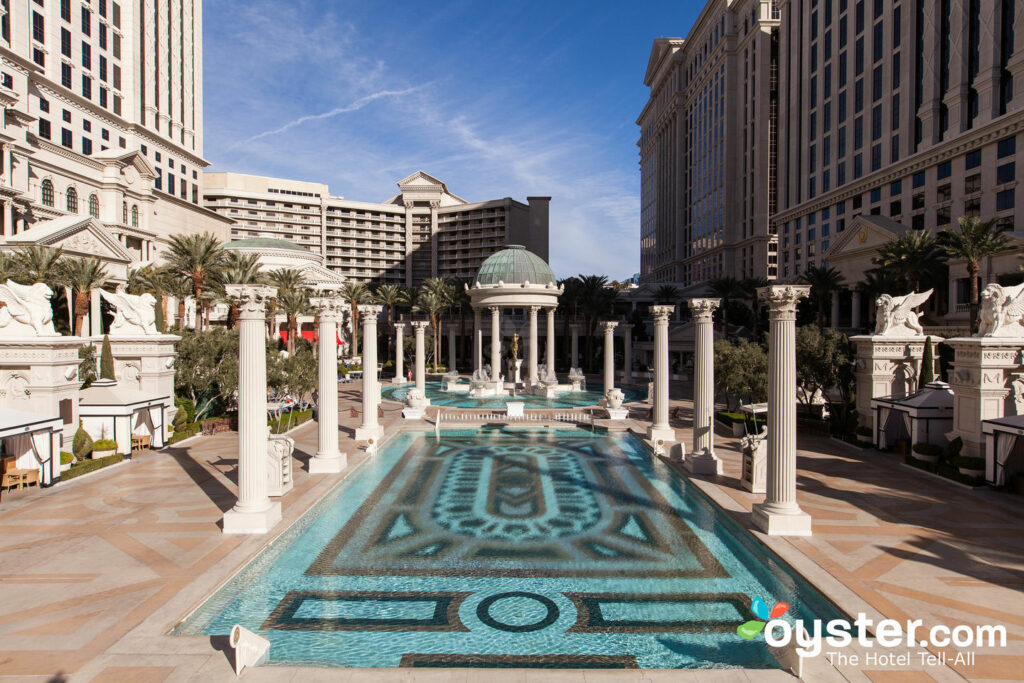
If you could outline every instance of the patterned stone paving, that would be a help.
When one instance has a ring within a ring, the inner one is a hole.
[[[140,681],[233,680],[224,638],[174,637],[166,635],[184,615],[259,550],[269,539],[223,537],[218,522],[234,497],[235,434],[220,434],[151,454],[49,490],[5,493],[0,504],[0,680]],[[1024,536],[1020,533],[1024,504],[1020,499],[988,491],[963,489],[901,465],[890,455],[857,452],[825,439],[800,435],[799,501],[814,517],[814,537],[789,540],[761,538],[818,585],[827,588],[843,609],[859,606],[895,619],[919,618],[928,623],[1004,623],[1010,635],[1007,649],[997,653],[980,651],[974,666],[846,667],[804,675],[810,680],[902,681],[1019,679],[1024,668]],[[510,670],[487,672],[488,679],[526,681],[783,680],[784,672],[635,672]],[[340,680],[476,680],[473,670],[385,670],[349,671],[258,669],[244,673],[245,680],[291,681]],[[331,488],[344,474],[309,478],[304,463],[315,450],[316,428],[308,424],[292,433],[297,442],[296,490],[283,499],[285,527]],[[726,464],[724,476],[700,481],[703,489],[747,525],[750,505],[759,498],[738,489],[739,457],[734,439],[718,437],[718,451]],[[342,447],[355,465],[361,456],[350,439],[358,420],[349,410],[358,404],[358,385],[344,385],[341,397]],[[674,423],[677,429],[689,428],[689,405],[680,402],[682,418]],[[397,406],[385,405],[386,426],[398,420]]]

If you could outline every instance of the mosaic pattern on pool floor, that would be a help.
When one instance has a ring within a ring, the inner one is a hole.
[[[208,602],[177,631],[182,634],[225,634],[237,622],[271,639],[270,664],[372,667],[712,668],[776,666],[762,641],[740,638],[735,628],[752,617],[749,604],[757,597],[792,605],[788,618],[834,618],[836,613],[815,591],[787,571],[700,493],[649,455],[641,442],[627,434],[599,435],[584,430],[468,431],[398,434]]]
[[[551,399],[537,396],[520,394],[515,396],[472,398],[465,393],[454,393],[443,391],[441,382],[425,382],[425,393],[432,405],[451,407],[483,409],[504,409],[508,401],[517,401],[525,403],[525,409],[570,409],[575,407],[596,406],[603,396],[599,381],[595,386],[599,389],[580,392],[568,392]],[[405,403],[407,392],[415,385],[408,383],[394,385],[383,385],[381,391],[383,400]],[[634,386],[624,386],[619,388],[624,392],[626,403],[644,401],[647,396],[646,387]]]

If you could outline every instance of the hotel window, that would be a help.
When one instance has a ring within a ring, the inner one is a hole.
[[[937,179],[941,180],[947,178],[951,175],[951,162],[947,161],[942,163],[938,165],[937,170]]]
[[[89,215],[95,218],[99,219],[99,202],[98,198],[96,194],[91,194],[88,201],[88,205]]]
[[[937,188],[936,201],[938,203],[943,203],[951,201],[951,188],[950,184],[941,185]]]
[[[122,202],[122,224],[127,226],[128,222],[128,206],[126,202]]]
[[[899,146],[899,134],[892,135],[890,146],[890,163],[894,163],[898,161],[900,157]]]
[[[74,187],[69,187],[66,192],[66,210],[70,213],[76,213],[78,209],[78,199],[77,192]]]
[[[62,20],[69,22],[71,21],[71,0],[60,0],[60,15]]]
[[[49,207],[54,207],[54,190],[52,182],[48,179],[44,179],[41,184],[41,201],[44,206]]]
[[[106,82],[107,80],[107,61],[105,57],[101,55],[98,59],[98,64],[99,70],[98,76],[100,80]]]
[[[980,174],[974,174],[966,177],[964,183],[964,194],[970,194],[980,192],[982,188],[981,183],[981,175]]]
[[[157,174],[154,182],[155,188],[159,190],[162,189],[162,168],[155,168]]]
[[[857,179],[861,177],[863,173],[862,160],[862,154],[856,154],[853,158],[853,166],[854,164],[853,172],[854,178]]]
[[[864,101],[863,79],[855,81],[855,113],[860,113],[863,109]]]
[[[854,149],[859,150],[863,145],[863,121],[862,117],[857,117],[854,122]]]
[[[889,193],[891,197],[896,197],[902,193],[902,180],[898,180],[890,183],[890,191]]]
[[[108,46],[107,39],[107,26],[101,22],[98,26],[98,31],[99,47],[104,50],[106,50]]]
[[[91,69],[91,45],[83,40],[81,47],[82,56],[81,63],[84,69]]]
[[[837,132],[837,158],[842,159],[846,156],[846,134],[845,127],[840,127]]]
[[[873,102],[877,102],[882,98],[883,86],[882,66],[878,66],[874,68],[872,75]]]
[[[902,214],[902,208],[901,201],[892,201],[890,204],[889,215],[893,217],[898,216]]]
[[[998,192],[996,196],[996,210],[1001,211],[1015,208],[1015,197],[1013,189],[1009,189]]]
[[[91,13],[88,7],[83,6],[81,9],[81,29],[83,34],[87,36],[91,36]]]
[[[69,58],[72,58],[72,48],[71,44],[72,40],[71,33],[67,29],[62,27],[61,30],[61,54]]]
[[[83,154],[88,155],[92,155],[92,141],[89,139],[83,137],[82,142],[82,150]]]
[[[37,12],[33,12],[32,21],[32,36],[34,40],[41,43],[45,42],[45,28],[43,16]]]
[[[896,52],[892,58],[892,82],[891,89],[894,90],[900,86],[900,53]]]
[[[139,215],[138,205],[133,205],[131,211],[131,223],[132,227],[138,227]]]
[[[856,33],[861,33],[864,29],[864,5],[863,0],[858,0],[855,6]]]
[[[846,46],[847,42],[847,36],[848,32],[847,27],[847,16],[845,15],[840,17],[838,30],[839,40],[839,47],[841,48]]]
[[[924,208],[925,204],[925,196],[923,193],[919,193],[912,196],[912,210],[919,210]]]
[[[846,86],[847,80],[847,52],[842,50],[839,54],[838,71],[838,83],[840,87]]]
[[[1011,182],[1015,180],[1015,162],[1011,162],[997,167],[997,184],[1001,184]]]
[[[925,227],[925,218],[924,214],[920,214],[912,216],[912,230],[923,230]]]
[[[82,96],[87,99],[91,99],[91,90],[92,82],[90,77],[83,74],[82,77]]]
[[[941,207],[936,210],[936,227],[943,227],[949,225],[951,222],[951,208],[947,206],[945,207]]]
[[[876,141],[880,139],[882,135],[882,108],[880,104],[873,107],[872,114],[872,141]]]
[[[169,173],[167,177],[168,185],[168,193],[174,196],[175,192],[175,176]]]
[[[883,37],[883,26],[882,21],[874,25],[873,34],[873,61],[877,62],[882,61],[884,44]]]
[[[49,140],[51,136],[51,125],[49,121],[45,119],[39,119],[38,126],[38,133],[39,137],[45,139]]]
[[[870,203],[876,203],[881,201],[881,188],[875,188],[870,191]]]
[[[876,171],[880,169],[882,163],[881,144],[872,146],[871,155],[871,170]]]
[[[971,217],[980,216],[980,209],[981,205],[980,198],[975,198],[964,201],[964,215]],[[998,208],[998,201],[997,202],[997,210]],[[998,200],[998,194],[996,199]]]
[[[1016,144],[1015,146],[1016,138],[1014,137],[1010,137],[999,141],[997,151],[997,157],[1001,159],[1008,156],[1014,155],[1016,151]]]
[[[121,12],[120,5],[115,2],[111,2],[112,16],[112,22],[115,27],[120,29],[121,23]]]
[[[864,70],[864,45],[863,38],[858,38],[855,43],[855,74],[858,76],[862,75]]]
[[[62,128],[62,138],[61,143],[64,147],[71,148],[73,147],[73,135],[72,131],[66,128]]]
[[[72,84],[72,67],[66,63],[61,63],[61,82],[64,87],[71,90]]]
[[[925,172],[921,171],[913,175],[912,180],[912,185],[914,189],[925,186]]]

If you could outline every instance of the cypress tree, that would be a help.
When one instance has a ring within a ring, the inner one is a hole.
[[[934,362],[931,339],[929,335],[925,342],[923,354],[922,365],[919,382],[919,389],[924,387],[925,385],[934,381]]]
[[[114,369],[114,359],[112,354],[112,350],[108,336],[104,335],[102,344],[101,355],[101,359],[100,378],[105,379],[116,380]]]
[[[158,332],[163,333],[165,332],[165,322],[163,312],[163,296],[159,295],[155,304],[155,325]]]

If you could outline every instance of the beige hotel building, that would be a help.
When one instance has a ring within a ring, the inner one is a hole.
[[[641,283],[670,282],[688,288],[698,288],[706,281],[717,276],[774,277],[776,269],[775,240],[769,229],[769,215],[775,210],[776,74],[779,15],[775,3],[762,0],[713,0],[705,6],[686,38],[655,39],[644,80],[651,97],[638,118],[641,180]]]
[[[236,240],[266,238],[285,239],[323,256],[329,270],[355,281],[389,282],[413,287],[432,277],[471,279],[488,256],[510,244],[519,244],[548,260],[549,197],[527,197],[527,204],[508,198],[471,203],[451,193],[443,181],[419,171],[397,182],[399,193],[383,202],[354,201],[330,195],[328,185],[232,173],[207,173],[204,182],[204,205],[231,222],[231,237]]]

